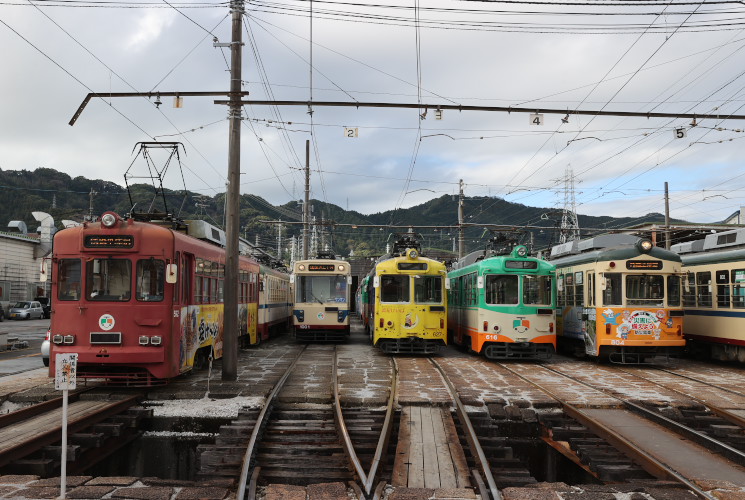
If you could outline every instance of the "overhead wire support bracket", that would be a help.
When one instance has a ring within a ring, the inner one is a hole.
[[[89,93],[84,99],[70,121],[68,125],[73,126],[89,102],[93,98],[106,98],[129,97],[150,97],[171,96],[175,97],[194,96],[230,96],[232,93],[228,91],[204,92],[171,92],[153,91],[151,92],[133,92],[111,93]],[[240,97],[248,96],[249,92],[240,92]]]
[[[265,106],[286,106],[343,107],[395,108],[406,109],[437,108],[445,110],[498,112],[515,113],[537,113],[567,115],[567,109],[549,108],[521,108],[498,106],[484,106],[455,104],[378,102],[322,101],[268,100],[242,100],[240,105]],[[732,114],[724,116],[709,114],[703,115],[695,113],[653,112],[615,111],[579,109],[571,110],[571,115],[631,117],[662,118],[687,118],[725,120],[745,120],[745,114]],[[223,100],[215,100],[214,104],[228,105],[231,101]]]

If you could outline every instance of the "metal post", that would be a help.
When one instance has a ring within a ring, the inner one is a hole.
[[[242,19],[244,8],[244,0],[231,0],[232,22],[231,69],[229,116],[230,117],[229,132],[228,183],[227,197],[226,243],[227,249],[225,275],[224,316],[222,380],[233,381],[237,379],[238,341],[238,303],[239,267],[238,263],[239,249],[238,243],[240,230],[240,194],[239,190],[241,122],[241,99]]]
[[[670,230],[669,205],[669,201],[668,182],[664,182],[664,193],[665,215],[665,249],[670,249]]]
[[[309,203],[310,181],[309,156],[309,140],[306,140],[306,157],[305,180],[305,194],[303,208],[303,238],[302,259],[307,260],[309,257]]]
[[[464,230],[463,226],[464,218],[463,210],[464,204],[463,181],[464,180],[460,179],[459,184],[459,192],[458,215],[459,230],[458,243],[458,257],[460,258],[464,257],[465,251]]]

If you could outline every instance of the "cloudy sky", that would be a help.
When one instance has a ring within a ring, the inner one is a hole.
[[[241,193],[257,194],[276,205],[303,198],[305,142],[311,140],[312,197],[366,214],[415,205],[435,197],[457,193],[460,178],[467,196],[495,196],[532,206],[562,208],[573,176],[577,213],[633,217],[663,210],[664,182],[669,182],[671,216],[697,222],[719,222],[744,204],[745,171],[742,167],[745,122],[725,117],[744,114],[745,6],[725,2],[637,1],[632,7],[617,1],[538,2],[413,0],[349,1],[280,0],[247,2],[243,28],[243,84],[251,99],[496,106],[566,110],[569,116],[545,114],[541,125],[532,124],[529,113],[444,110],[439,121],[432,109],[348,108],[291,106],[245,106],[242,133]],[[186,97],[182,109],[174,108],[172,97],[162,97],[160,108],[144,97],[93,99],[73,127],[67,124],[88,92],[165,92],[228,91],[230,50],[212,45],[231,41],[231,14],[227,3],[88,0],[0,0],[0,36],[2,71],[0,82],[0,169],[9,170],[52,168],[76,176],[108,180],[124,186],[124,176],[147,175],[147,163],[135,153],[138,141],[182,142],[181,161],[169,164],[164,183],[172,189],[186,188],[211,196],[225,190],[228,143],[227,109],[209,97]],[[693,113],[720,118],[688,119],[579,116],[573,110]],[[154,165],[161,168],[166,158],[153,154]],[[345,138],[345,129],[357,129],[357,138]]]

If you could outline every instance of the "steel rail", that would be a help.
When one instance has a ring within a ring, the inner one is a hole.
[[[745,397],[745,393],[724,387],[709,383],[709,382],[686,375],[676,373],[667,369],[657,368],[661,371],[674,375],[678,377],[683,378],[705,384],[720,390],[731,393],[735,395],[741,396]]]
[[[337,364],[337,354],[338,350],[335,345],[334,350],[332,372],[332,382],[334,401],[334,418],[338,433],[341,437],[344,451],[352,465],[359,480],[363,484],[367,484],[367,476],[360,462],[350,438],[348,430],[345,423],[341,408],[338,387]]]
[[[635,460],[650,474],[660,479],[667,479],[679,482],[693,491],[696,495],[709,500],[715,500],[715,497],[704,491],[679,473],[639,448],[631,442],[608,427],[594,420],[566,401],[549,389],[531,380],[516,372],[504,363],[498,364],[511,373],[550,396],[560,403],[564,412],[569,416],[606,440],[613,446]],[[583,382],[571,378],[566,375],[546,367],[540,367],[585,385]]]
[[[248,480],[248,472],[251,464],[251,460],[254,455],[255,449],[258,444],[259,435],[266,423],[266,420],[274,403],[274,399],[284,385],[287,379],[308,346],[304,345],[278,382],[268,396],[263,407],[258,416],[243,458],[236,499],[243,500],[246,494],[246,484]],[[252,491],[250,498],[254,497],[256,491]],[[256,481],[252,479],[252,484],[255,485]]]
[[[50,411],[62,406],[63,402],[62,396],[23,408],[14,411],[6,414],[0,415],[0,428],[2,428]],[[86,388],[81,390],[71,391],[68,397],[70,403],[77,401],[82,393],[92,390],[94,388]]]
[[[458,417],[466,431],[466,438],[486,481],[488,492],[491,494],[492,500],[502,500],[502,497],[498,489],[490,468],[490,465],[476,434],[472,422],[468,416],[457,392],[451,381],[437,361],[429,357],[429,360],[438,371],[442,377],[454,402]]]
[[[60,419],[60,425],[55,427],[42,430],[29,439],[10,448],[8,448],[0,452],[0,467],[4,466],[16,459],[29,454],[45,446],[53,444],[60,441],[61,423]],[[108,405],[78,419],[68,423],[68,431],[70,434],[78,432],[99,422],[104,419],[117,414],[138,403],[142,395],[135,395],[121,400],[112,402]],[[53,411],[57,408],[48,409],[46,411]]]
[[[370,470],[366,473],[359,460],[346,427],[341,407],[341,403],[338,390],[337,364],[336,359],[338,350],[334,350],[334,367],[332,373],[332,378],[334,391],[335,421],[342,440],[345,452],[352,463],[362,485],[365,496],[369,498],[374,492],[375,480],[378,474],[383,455],[388,446],[392,429],[393,416],[398,374],[395,363],[393,367],[393,375],[390,392],[386,409],[386,414],[371,465]]]
[[[394,405],[397,394],[398,378],[398,372],[397,365],[393,362],[393,374],[389,398],[386,410],[386,414],[376,450],[368,475],[368,480],[364,485],[366,493],[368,497],[373,490],[373,485],[376,478],[379,473],[379,469],[381,465],[383,454],[387,449],[393,427]]]

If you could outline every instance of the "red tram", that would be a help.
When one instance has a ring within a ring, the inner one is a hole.
[[[54,238],[52,294],[56,297],[51,323],[52,354],[50,358],[50,376],[55,374],[55,353],[78,353],[77,378],[94,378],[127,385],[150,385],[159,383],[205,364],[209,357],[221,358],[223,350],[223,288],[226,257],[224,248],[175,230],[173,221],[168,225],[122,218],[109,211],[98,222],[90,222],[58,232]],[[260,265],[254,259],[242,256],[239,260],[239,344],[244,345],[257,343],[257,330]]]

